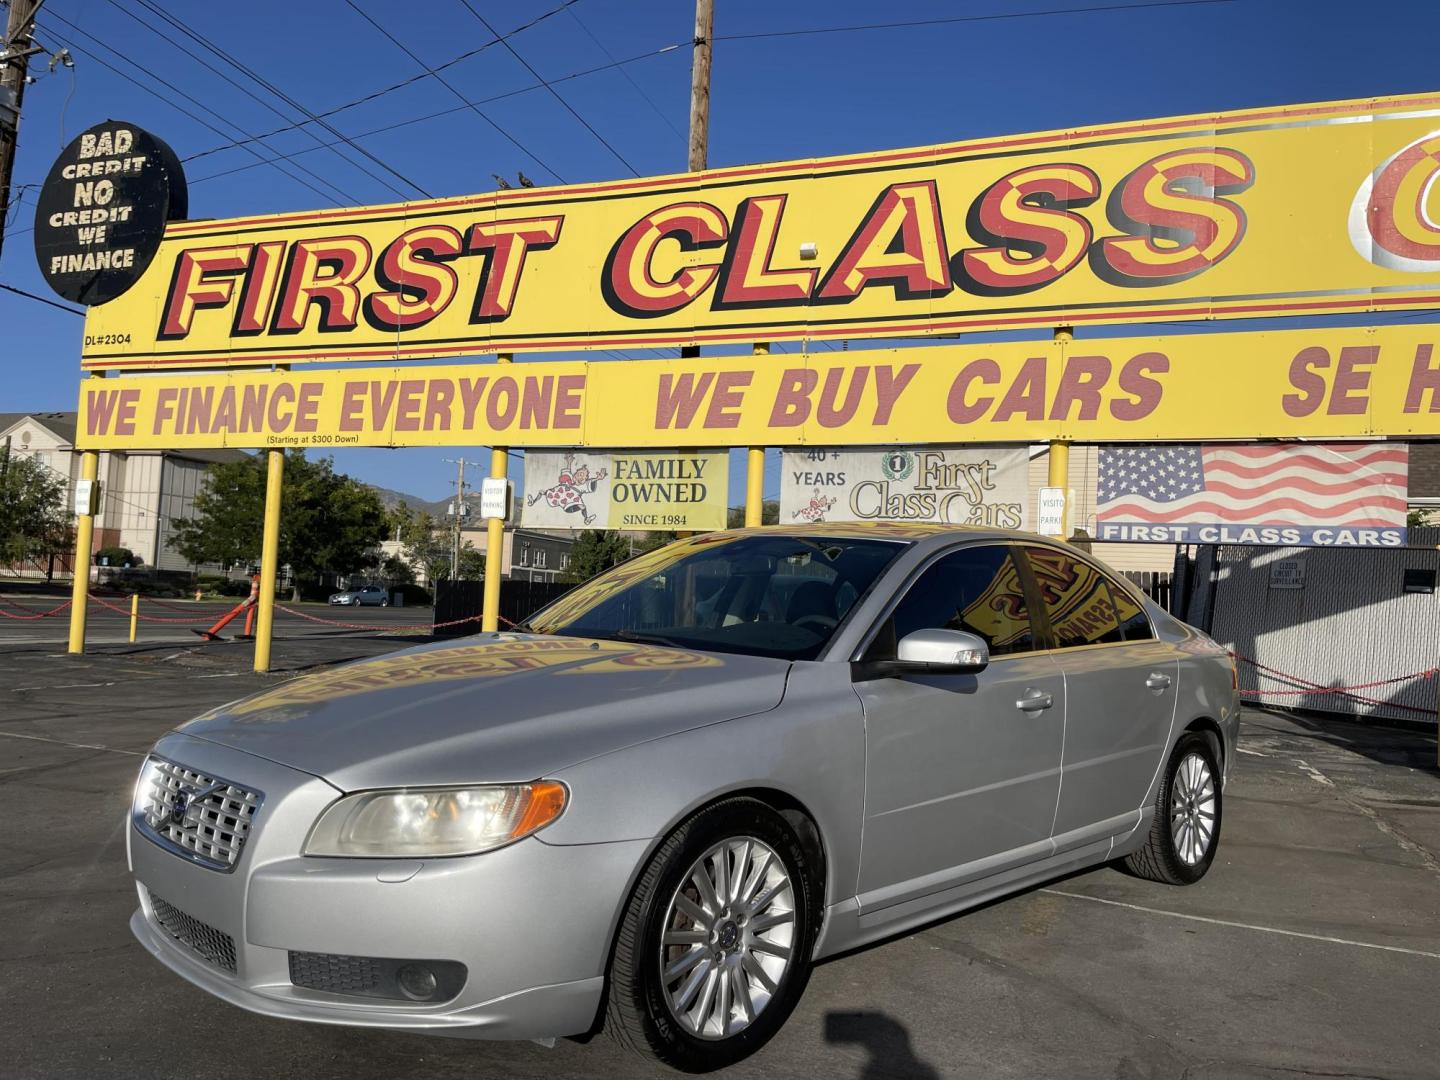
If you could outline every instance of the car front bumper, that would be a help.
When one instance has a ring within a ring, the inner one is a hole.
[[[129,923],[138,941],[165,966],[220,999],[258,1013],[288,1019],[479,1038],[542,1038],[585,1033],[598,1015],[613,926],[647,841],[565,846],[544,843],[539,836],[475,857],[425,860],[312,859],[297,854],[316,815],[340,793],[320,779],[226,747],[178,735],[163,740],[156,752],[197,770],[256,787],[265,798],[234,870],[228,873],[197,865],[152,842],[132,824],[127,832],[140,905]],[[467,981],[455,997],[438,1005],[301,988],[290,981],[290,951],[350,957],[457,961],[467,966]],[[234,971],[208,959],[160,925],[152,896],[233,941]]]

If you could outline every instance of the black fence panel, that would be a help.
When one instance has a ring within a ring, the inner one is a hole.
[[[1172,610],[1170,605],[1173,581],[1173,574],[1165,572],[1135,571],[1125,571],[1124,576],[1137,586],[1159,606],[1166,611]]]
[[[479,632],[483,601],[484,580],[442,581],[436,583],[434,618],[437,636],[461,636]],[[500,594],[501,628],[521,622],[538,610],[574,588],[574,583],[550,581],[502,580]]]

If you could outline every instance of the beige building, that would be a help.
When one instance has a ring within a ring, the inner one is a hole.
[[[114,546],[127,547],[148,566],[184,572],[194,567],[169,546],[174,521],[193,515],[194,497],[203,482],[208,464],[243,460],[249,455],[237,450],[210,450],[100,452],[98,474],[102,492],[101,508],[95,519],[94,550]],[[66,483],[66,504],[73,504],[74,485],[80,474],[81,456],[74,448],[78,416],[73,412],[37,412],[33,413],[0,413],[0,447],[8,443],[11,455],[33,458]],[[45,574],[47,565],[12,568],[22,574]],[[69,571],[68,561],[56,570]]]
[[[576,533],[569,530],[535,529],[513,526],[507,523],[504,531],[501,568],[502,578],[508,580],[555,581],[569,568],[569,553],[574,544]],[[482,529],[466,529],[461,532],[462,539],[471,543],[476,550],[484,553],[487,548],[487,533]]]

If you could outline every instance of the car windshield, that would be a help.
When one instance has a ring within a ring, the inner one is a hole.
[[[720,534],[685,539],[639,556],[583,584],[533,616],[524,629],[540,633],[629,641],[797,660],[814,659],[828,643],[844,617],[906,545],[897,541],[779,534]]]

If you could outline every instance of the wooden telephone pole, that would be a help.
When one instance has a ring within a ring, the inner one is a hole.
[[[11,198],[11,184],[23,96],[28,74],[29,57],[40,51],[31,40],[34,18],[44,0],[10,0],[6,33],[0,53],[0,246],[3,246],[3,229],[8,220]]]
[[[714,13],[714,0],[697,0],[696,7],[689,130],[688,171],[695,172],[705,169],[707,162],[712,44]]]
[[[695,27],[694,31],[687,171],[694,172],[704,170],[707,166],[712,44],[714,16],[714,0],[696,0]],[[700,355],[699,346],[681,346],[680,358],[694,358]]]

